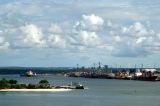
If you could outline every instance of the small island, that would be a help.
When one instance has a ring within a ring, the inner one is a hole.
[[[40,83],[36,84],[30,84],[32,83],[26,84],[22,83],[18,83],[18,81],[16,80],[10,79],[12,80],[6,80],[4,77],[1,81],[0,79],[0,91],[71,91],[73,89],[78,89],[75,87],[73,88],[73,86],[56,86],[50,85],[48,81],[46,80],[42,80],[38,82]],[[78,87],[79,89],[79,86]]]

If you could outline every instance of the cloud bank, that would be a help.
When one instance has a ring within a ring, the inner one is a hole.
[[[113,56],[124,57],[129,57],[146,56],[160,51],[159,47],[160,43],[160,34],[154,30],[149,26],[148,27],[146,23],[144,24],[140,22],[134,22],[129,25],[124,25],[117,23],[115,23],[109,20],[106,20],[102,17],[92,13],[93,14],[82,14],[79,20],[73,22],[67,23],[69,27],[65,27],[66,29],[64,30],[64,23],[51,23],[49,26],[45,27],[33,23],[25,24],[16,28],[13,33],[15,37],[19,38],[20,39],[16,39],[16,46],[12,39],[8,39],[1,35],[0,38],[0,49],[2,50],[10,49],[14,49],[11,47],[21,47],[36,48],[61,49],[65,49],[71,52],[73,51],[71,50],[76,50],[80,52],[83,51],[87,51],[90,49],[94,49]]]
[[[142,63],[151,60],[153,64],[155,61],[159,62],[160,44],[160,32],[159,30],[160,26],[159,22],[160,16],[159,12],[160,4],[159,0],[150,1],[142,0],[126,0],[128,1],[120,0],[103,0],[100,2],[96,0],[91,1],[89,0],[73,0],[69,1],[49,0],[25,0],[21,1],[17,0],[1,0],[0,4],[0,57],[4,60],[1,64],[13,64],[17,62],[22,65],[26,60],[30,65],[30,60],[35,62],[42,62],[37,64],[53,64],[52,61],[56,64],[60,64],[64,62],[65,65],[69,60],[73,65],[75,61],[83,63],[90,63],[94,61],[102,61],[115,64],[118,61],[124,61],[124,64],[128,63],[134,60],[135,62],[134,64],[138,62]],[[139,59],[143,59],[140,62]]]

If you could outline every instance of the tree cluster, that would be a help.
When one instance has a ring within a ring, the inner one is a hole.
[[[38,83],[40,84],[18,84],[18,81],[12,79],[10,80],[6,80],[4,77],[1,81],[0,79],[0,89],[50,89],[53,87],[51,86],[50,86],[49,82],[46,80],[42,80]]]

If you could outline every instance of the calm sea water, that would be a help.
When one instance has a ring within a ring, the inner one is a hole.
[[[87,87],[89,88],[85,90],[75,90],[67,92],[0,92],[0,106],[160,106],[160,82],[148,82],[142,81],[120,80],[99,79],[71,78],[56,76],[41,76],[29,78],[24,77],[20,77],[17,75],[2,75],[1,74],[0,79],[4,77],[8,79],[15,79],[19,81],[19,82],[34,83],[38,83],[40,79],[45,79],[49,80],[50,83],[56,85],[66,85],[70,83],[71,81],[80,82]]]

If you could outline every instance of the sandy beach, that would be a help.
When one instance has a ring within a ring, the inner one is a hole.
[[[0,92],[60,92],[71,91],[71,89],[0,89]]]

